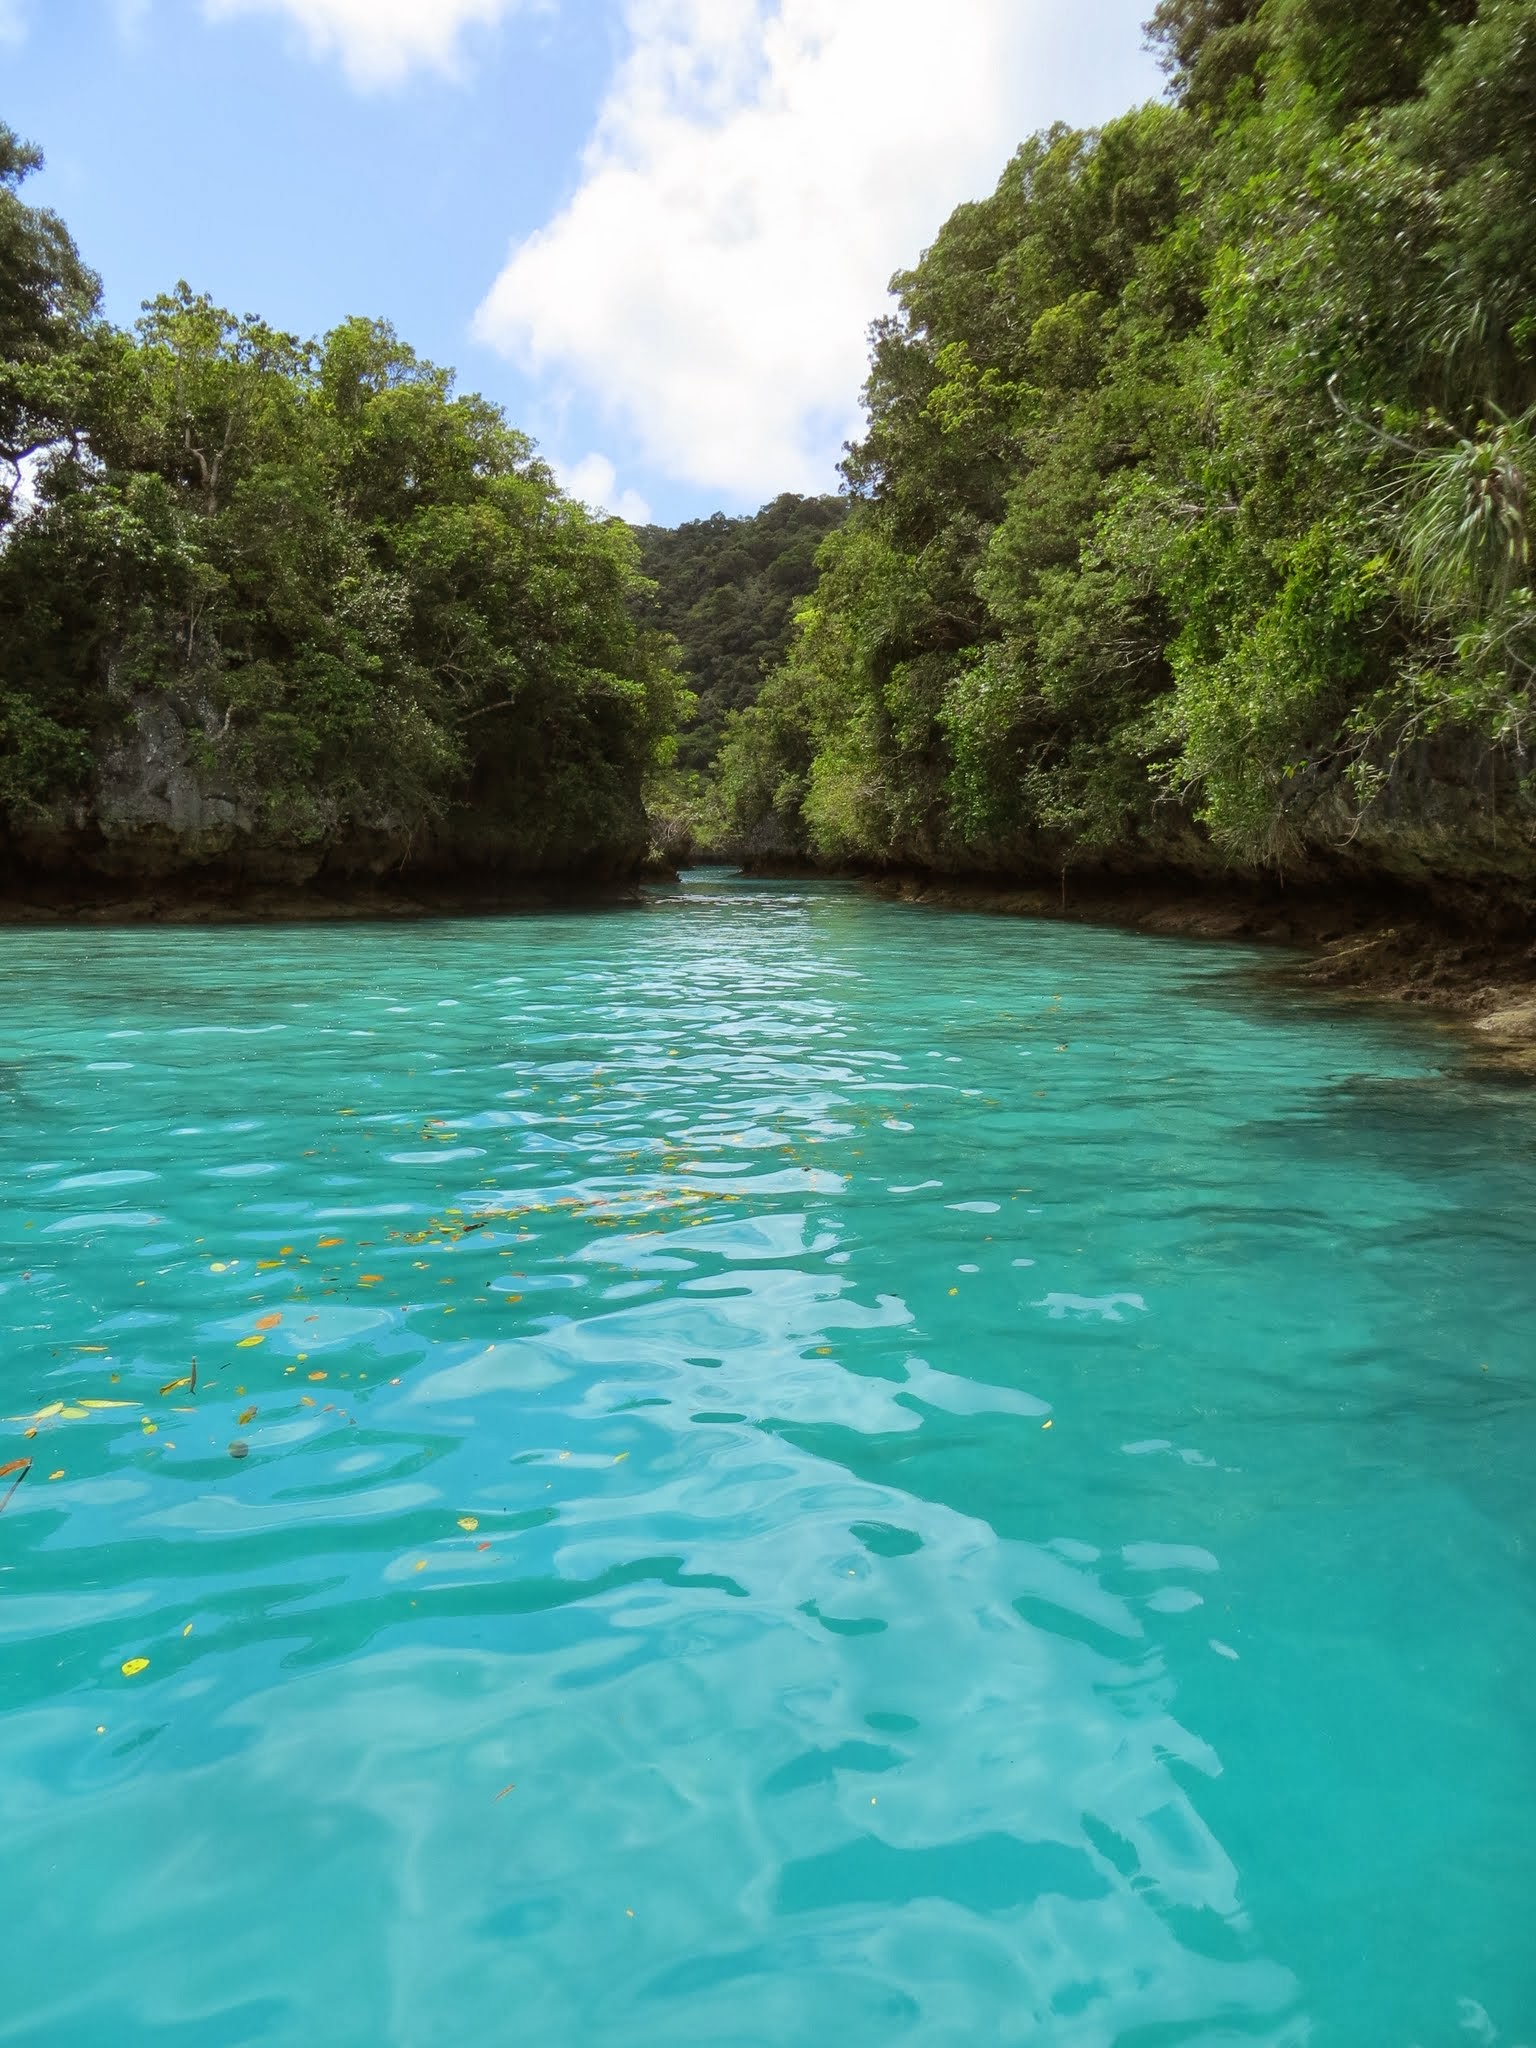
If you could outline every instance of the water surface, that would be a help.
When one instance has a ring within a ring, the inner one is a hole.
[[[5,932],[2,1462],[34,1459],[0,1520],[0,2042],[144,2048],[874,2048],[1046,2042],[1053,2048],[1407,2048],[1536,2040],[1536,1644],[1532,1564],[1536,1098],[1461,1071],[1458,1043],[1427,1023],[1271,992],[1243,950],[885,905],[838,885],[746,884],[703,873],[637,909],[389,927]]]

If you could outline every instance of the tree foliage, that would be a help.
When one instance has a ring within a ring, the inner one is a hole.
[[[43,166],[41,153],[0,122],[0,532],[10,516],[25,464],[68,424],[68,378],[60,370],[96,311],[99,283],[86,268],[62,221],[52,211],[29,206],[20,195],[25,179]]]
[[[713,763],[727,716],[754,703],[763,679],[786,655],[796,609],[815,586],[819,544],[845,517],[846,501],[835,497],[807,498],[786,492],[751,516],[733,517],[720,513],[671,528],[648,526],[636,529],[644,574],[655,586],[644,615],[680,645],[683,672],[697,702],[679,734],[678,765],[685,770],[707,770]]]
[[[1005,869],[1050,858],[1156,858],[1206,845],[1237,859],[1288,862],[1374,832],[1404,829],[1426,784],[1460,780],[1526,821],[1533,636],[1528,496],[1536,390],[1536,0],[1164,0],[1153,23],[1172,79],[1171,96],[1092,132],[1053,127],[1022,146],[989,199],[958,209],[918,264],[895,280],[896,311],[873,330],[868,431],[845,465],[856,508],[822,550],[822,575],[785,664],[728,730],[720,786],[739,834],[771,817],[785,836],[817,855]]]
[[[464,861],[529,869],[633,864],[646,850],[643,781],[667,743],[678,703],[677,678],[661,632],[636,623],[637,548],[621,522],[595,520],[563,495],[527,440],[482,398],[456,395],[451,374],[417,357],[385,323],[355,319],[313,344],[219,308],[184,285],[149,304],[133,335],[94,319],[94,286],[57,221],[22,207],[13,188],[37,159],[1,136],[0,250],[3,428],[32,437],[32,503],[9,505],[0,537],[0,809],[14,831],[43,816],[100,814],[106,788],[172,721],[197,789],[246,817],[257,843],[384,845],[402,859],[438,843]]]

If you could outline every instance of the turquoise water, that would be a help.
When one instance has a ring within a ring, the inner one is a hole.
[[[837,885],[742,884],[705,873],[633,910],[390,927],[6,932],[3,1027],[4,1461],[34,1459],[0,1519],[0,2043],[300,2048],[801,2048],[1044,2042],[1055,2048],[1400,2048],[1536,2042],[1536,1402],[1529,1314],[1536,1250],[1536,1096],[1461,1072],[1458,1043],[1424,1022],[1268,992],[1244,951],[889,906]]]

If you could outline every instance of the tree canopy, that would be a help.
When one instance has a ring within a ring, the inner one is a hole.
[[[788,648],[796,609],[817,583],[817,554],[821,541],[840,524],[848,508],[846,499],[782,494],[755,514],[736,518],[720,513],[674,527],[637,527],[643,573],[656,585],[645,614],[679,643],[683,673],[697,701],[679,735],[678,762],[683,769],[706,770],[713,764],[727,716],[754,703],[765,675],[780,664]]]
[[[351,319],[314,344],[222,309],[184,284],[149,304],[131,335],[98,320],[94,285],[58,220],[22,205],[16,188],[39,159],[6,132],[0,140],[0,431],[13,479],[30,463],[30,503],[8,494],[0,516],[0,808],[13,844],[132,836],[147,820],[162,837],[205,832],[205,813],[242,822],[242,843],[318,849],[315,858],[412,860],[434,847],[463,862],[523,870],[634,865],[646,852],[643,782],[666,748],[680,696],[665,635],[637,620],[637,547],[621,522],[595,519],[563,495],[528,441],[486,400],[456,394],[452,374],[418,357],[384,322]]]
[[[730,726],[720,760],[721,791],[738,835],[774,820],[785,841],[817,856],[1006,870],[1060,859],[1210,859],[1289,865],[1412,841],[1474,871],[1500,833],[1506,853],[1532,840],[1528,748],[1536,632],[1526,508],[1536,390],[1536,0],[1164,0],[1153,26],[1171,77],[1170,97],[1089,132],[1055,126],[1024,143],[989,198],[958,209],[921,260],[895,280],[896,310],[874,329],[865,437],[847,456],[853,516],[822,545],[820,579],[784,665]]]
[[[50,210],[31,207],[21,196],[22,183],[42,165],[41,153],[0,122],[0,531],[10,516],[25,464],[67,423],[68,407],[60,365],[96,313],[99,283],[85,266],[63,222]]]

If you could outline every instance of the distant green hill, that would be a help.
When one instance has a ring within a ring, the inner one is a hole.
[[[657,593],[647,621],[674,637],[681,647],[683,671],[699,702],[681,734],[677,761],[685,771],[711,768],[728,714],[754,704],[764,676],[784,659],[797,607],[816,585],[816,549],[845,516],[848,501],[835,497],[803,497],[786,492],[752,515],[733,517],[720,513],[671,528],[652,526],[637,528],[643,573],[656,581]]]

